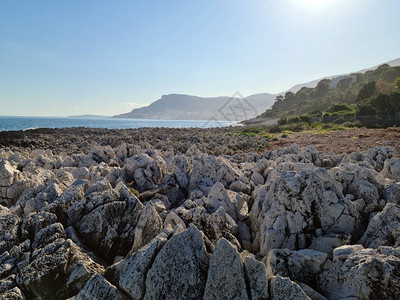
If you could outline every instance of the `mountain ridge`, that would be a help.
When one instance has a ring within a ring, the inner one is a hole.
[[[373,67],[354,72],[327,76],[307,82],[295,85],[289,89],[280,93],[261,93],[248,96],[244,98],[238,93],[232,97],[225,96],[209,97],[203,97],[192,95],[180,94],[174,93],[165,95],[148,105],[140,108],[136,108],[129,112],[113,116],[113,118],[150,119],[189,120],[208,120],[206,119],[237,121],[241,121],[252,118],[270,108],[275,101],[276,96],[284,94],[289,91],[296,93],[303,87],[315,88],[321,79],[331,79],[342,76],[347,76],[354,73],[361,73],[376,69],[380,64]],[[400,58],[397,58],[382,64],[388,64],[391,66],[400,66]]]

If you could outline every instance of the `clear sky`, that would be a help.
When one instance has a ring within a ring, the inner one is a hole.
[[[144,1],[74,0],[63,1],[47,0],[0,0],[0,115],[15,115],[62,116],[88,113],[110,115],[127,112],[134,108],[149,104],[164,94],[179,93],[202,96],[232,95],[237,91],[246,96],[262,92],[279,93],[296,84],[326,76],[360,70],[400,57],[400,0],[181,0]]]

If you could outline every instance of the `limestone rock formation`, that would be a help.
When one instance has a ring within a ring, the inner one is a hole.
[[[140,217],[135,230],[135,234],[133,246],[131,251],[135,252],[137,250],[148,243],[151,240],[162,230],[163,226],[163,222],[161,218],[154,207],[149,203],[147,203],[141,212]]]
[[[103,276],[96,274],[91,277],[88,281],[83,289],[75,296],[69,299],[72,300],[77,300],[98,299],[111,299],[122,300],[127,299],[118,289],[106,280]]]
[[[380,246],[385,246],[400,247],[400,206],[392,203],[388,203],[384,208],[382,212],[377,213],[370,221],[366,230],[360,240],[359,243],[368,248],[377,248]]]
[[[318,276],[323,270],[324,265],[328,258],[326,253],[308,249],[304,249],[296,251],[291,251],[287,249],[275,249],[270,251],[266,262],[268,274],[271,276],[279,275],[284,277],[288,277],[297,281],[305,283],[315,283]]]
[[[249,151],[260,148],[259,141],[238,135],[191,135],[192,129],[179,131],[185,138],[178,140],[160,128],[157,136],[126,133],[119,137],[111,130],[100,138],[95,133],[88,140],[66,129],[72,142],[59,141],[38,129],[37,141],[21,139],[18,144],[0,149],[0,299],[311,299],[397,299],[400,291],[400,202],[399,159],[394,148],[383,146],[364,151],[338,155],[296,145],[262,153]],[[240,143],[241,151],[234,153],[232,143]],[[14,133],[23,137],[26,133]]]
[[[247,280],[249,286],[248,287],[250,298],[256,300],[267,299],[269,298],[268,289],[268,282],[265,265],[261,262],[257,260],[253,256],[246,253],[242,256],[244,256],[243,262],[244,260],[245,277]]]
[[[125,255],[131,249],[135,236],[135,229],[139,220],[143,206],[139,200],[131,194],[128,198],[121,197],[117,191],[112,189],[101,191],[96,190],[88,194],[89,188],[86,193],[86,197],[73,204],[67,211],[69,224],[73,226],[83,243],[105,258],[110,259],[117,255]]]
[[[207,271],[210,255],[207,251],[203,234],[192,224],[188,229],[171,237],[158,254],[147,274],[146,283],[146,289],[144,299],[198,299],[202,297],[207,277]]]
[[[274,276],[270,278],[269,283],[271,287],[271,298],[269,299],[276,300],[280,299],[297,300],[310,300],[306,293],[302,290],[300,286],[286,277]]]
[[[144,295],[147,273],[152,265],[157,254],[167,241],[169,236],[166,232],[161,233],[145,246],[140,249],[131,256],[120,262],[119,262],[115,268],[120,270],[118,282],[120,287],[133,299],[142,299]]]
[[[291,249],[304,248],[311,244],[312,239],[316,237],[320,231],[324,234],[336,233],[341,234],[356,234],[359,226],[360,216],[353,203],[344,197],[338,184],[322,168],[315,171],[305,170],[299,173],[292,172],[284,173],[280,176],[273,179],[265,194],[261,194],[256,200],[253,209],[252,229],[257,238],[253,246],[257,249],[258,243],[261,254],[266,255],[271,248],[287,248]]]
[[[383,253],[379,250],[369,249],[364,249],[363,247],[350,251],[334,258],[333,264],[319,276],[318,285],[327,298],[332,299],[354,298],[359,299],[397,299],[400,292],[400,278],[399,274],[400,266],[400,256],[394,256],[393,254]]]
[[[221,238],[215,246],[208,271],[208,275],[204,295],[204,299],[248,299],[245,280],[243,265],[239,254],[233,245],[229,243],[226,239]]]

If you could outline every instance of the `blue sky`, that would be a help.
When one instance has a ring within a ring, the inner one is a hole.
[[[62,116],[87,113],[109,115],[127,112],[134,108],[149,104],[164,94],[181,93],[202,96],[232,95],[237,91],[246,96],[262,92],[279,93],[297,84],[325,76],[361,70],[400,57],[400,0],[265,0],[139,1],[71,0],[67,1],[23,0],[0,0],[0,115]]]

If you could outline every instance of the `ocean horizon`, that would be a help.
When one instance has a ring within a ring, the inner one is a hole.
[[[132,129],[146,127],[185,128],[193,127],[198,128],[223,127],[238,125],[238,122],[234,121],[202,120],[168,120],[146,119],[125,119],[106,117],[62,117],[12,116],[0,116],[0,131],[16,131],[43,128],[66,128],[81,127],[96,128],[119,129]]]

